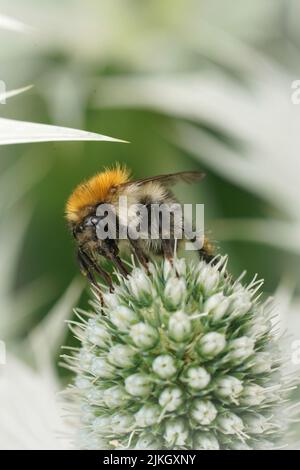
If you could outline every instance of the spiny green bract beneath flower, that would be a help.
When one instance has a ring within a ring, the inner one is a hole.
[[[104,308],[97,297],[93,304],[93,311],[74,329],[82,344],[78,354],[66,359],[77,374],[73,390],[80,404],[81,428],[78,439],[80,448],[104,449],[123,448],[148,449],[239,449],[272,447],[285,431],[282,409],[282,403],[290,386],[288,377],[282,378],[278,335],[271,328],[272,309],[269,302],[259,303],[257,292],[262,282],[254,280],[249,286],[243,287],[240,280],[233,282],[225,271],[226,258],[220,258],[215,266],[201,262],[197,265],[188,264],[182,259],[175,260],[173,266],[167,261],[150,265],[151,274],[147,275],[141,268],[134,267],[128,279],[119,276],[114,293],[104,292]]]

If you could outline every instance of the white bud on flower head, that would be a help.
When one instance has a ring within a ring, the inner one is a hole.
[[[185,276],[186,274],[186,262],[184,258],[178,258],[174,260],[174,267],[176,271],[176,273],[180,276]]]
[[[217,306],[226,298],[222,292],[219,292],[209,297],[204,304],[204,310],[208,312],[208,313],[212,313]]]
[[[228,346],[229,351],[227,355],[227,360],[230,361],[237,362],[245,360],[248,357],[252,354],[253,354],[255,343],[253,339],[246,336],[245,336],[232,340],[229,344],[229,348]]]
[[[230,309],[232,313],[231,316],[233,318],[242,316],[246,314],[250,309],[252,305],[251,300],[250,294],[246,291],[245,290],[241,290],[241,291],[234,294],[230,297],[231,300]]]
[[[161,355],[155,358],[152,364],[152,368],[155,373],[160,377],[166,379],[173,377],[176,373],[177,371],[176,364],[174,358],[170,355],[164,354],[166,355]]]
[[[252,362],[251,369],[253,373],[257,374],[268,373],[271,371],[271,367],[273,362],[270,354],[266,352],[257,352],[254,357]]]
[[[137,450],[156,450],[161,448],[161,445],[158,440],[156,440],[154,436],[152,436],[147,433],[147,434],[140,437],[137,442],[135,448]]]
[[[216,396],[222,399],[229,400],[234,402],[237,398],[241,394],[243,390],[243,386],[241,381],[235,377],[227,375],[215,380],[215,385],[214,392]]]
[[[189,434],[188,430],[183,419],[179,418],[169,419],[166,423],[164,437],[168,445],[172,446],[184,446],[188,438]]]
[[[135,363],[136,358],[136,354],[134,350],[129,346],[121,344],[117,344],[111,348],[108,354],[108,361],[112,364],[119,367],[126,368],[132,367]]]
[[[247,335],[256,339],[260,339],[263,336],[271,331],[272,327],[272,325],[270,321],[266,319],[262,316],[258,316],[253,319],[252,323],[248,329],[247,331]]]
[[[135,418],[137,425],[141,427],[145,427],[152,426],[157,423],[161,414],[161,409],[158,405],[152,404],[146,404],[141,407],[137,413],[135,413]]]
[[[135,268],[132,272],[129,279],[128,284],[131,292],[136,299],[140,299],[144,296],[148,294],[151,294],[152,290],[152,286],[150,281],[148,277],[145,272],[141,269],[139,268]]]
[[[105,328],[104,326],[98,324],[97,320],[95,319],[89,319],[86,330],[87,338],[91,343],[100,347],[105,347],[108,343],[110,339],[110,336],[108,332]]]
[[[130,327],[130,326],[138,321],[138,318],[134,311],[125,306],[119,306],[113,310],[110,314],[110,319],[113,324],[121,331],[126,332]]]
[[[190,336],[192,332],[192,326],[191,321],[188,316],[188,315],[180,311],[179,311],[172,314],[169,320],[168,327],[169,335],[174,341],[181,342],[186,341]]]
[[[265,433],[268,429],[269,428],[269,424],[268,419],[264,416],[260,414],[252,414],[248,413],[250,414],[244,417],[244,421],[246,429],[246,433],[247,432],[255,434],[261,434]]]
[[[96,319],[94,318],[90,318],[87,324],[86,331],[87,340],[103,349],[106,346],[110,339],[110,335],[104,326],[100,325]]]
[[[111,387],[103,391],[103,399],[107,407],[110,408],[122,407],[128,400],[130,398],[123,387],[119,385],[118,385]]]
[[[220,278],[220,274],[218,270],[215,268],[207,264],[207,265],[203,266],[198,276],[197,281],[197,282],[201,287],[206,295],[208,295],[215,291],[218,286]]]
[[[217,332],[209,332],[202,337],[198,343],[197,348],[198,352],[203,356],[209,358],[213,358],[223,351],[226,345],[225,335]]]
[[[115,370],[104,358],[100,357],[94,357],[91,364],[90,371],[92,374],[100,378],[112,378],[114,375]]]
[[[235,443],[230,444],[230,449],[233,450],[252,450],[252,449],[249,445],[244,442],[240,441],[233,442]]]
[[[90,368],[92,361],[92,360],[95,356],[91,353],[85,350],[81,350],[78,357],[79,359],[79,365],[81,368],[86,370]]]
[[[139,322],[131,327],[130,332],[130,336],[136,346],[142,349],[149,349],[155,346],[159,338],[158,331],[152,326],[148,324],[143,322]]]
[[[218,293],[208,298],[204,305],[204,309],[207,313],[208,312],[214,323],[216,323],[222,319],[227,312],[230,302],[229,298],[224,296],[223,293]]]
[[[159,397],[159,405],[165,410],[170,412],[174,411],[182,405],[183,401],[183,393],[181,389],[177,387],[166,387],[162,392]]]
[[[234,434],[239,434],[243,431],[244,427],[244,426],[243,422],[241,418],[235,414],[231,412],[226,412],[221,415],[217,417],[217,421],[219,428],[219,430],[225,434],[233,435]]]
[[[88,425],[91,424],[95,417],[93,409],[90,405],[85,403],[86,404],[81,405],[80,410],[81,408],[81,422]]]
[[[164,294],[165,300],[169,303],[174,307],[179,307],[183,300],[186,293],[186,284],[184,279],[180,278],[178,278],[174,276],[174,277],[169,278],[165,285]]]
[[[86,428],[80,429],[77,434],[78,438],[78,442],[80,443],[80,448],[82,449],[91,450],[95,450],[99,449],[103,447],[103,442],[104,442],[100,436],[96,436],[94,432],[88,432]]]
[[[78,389],[82,390],[90,388],[91,384],[90,380],[89,380],[86,378],[81,376],[77,376],[75,380],[75,384]]]
[[[217,415],[217,410],[213,403],[211,401],[207,400],[195,399],[192,404],[191,413],[191,415],[196,422],[204,426],[208,425],[214,421]]]
[[[274,442],[272,442],[269,440],[261,438],[262,439],[259,439],[256,445],[256,449],[261,450],[274,450]]]
[[[113,309],[119,306],[119,300],[117,296],[115,290],[114,293],[109,292],[105,292],[102,294],[103,298],[104,305],[108,308],[111,309]]]
[[[249,406],[256,406],[260,404],[264,401],[265,397],[265,389],[262,387],[256,384],[249,384],[251,385],[246,385],[240,398],[240,400],[241,404]]]
[[[197,432],[195,435],[194,440],[194,444],[193,449],[198,450],[219,450],[220,448],[219,443],[217,439],[213,433],[207,432]]]
[[[163,275],[165,280],[167,280],[170,274],[171,275],[173,273],[174,269],[174,267],[170,261],[171,260],[166,259],[164,260],[163,269]]]
[[[110,427],[111,421],[110,417],[106,416],[100,416],[95,418],[92,424],[92,429],[97,432],[105,434],[106,433],[107,433]]]
[[[139,396],[143,397],[148,395],[151,393],[152,389],[152,384],[150,380],[149,376],[146,375],[141,373],[135,373],[137,374],[133,374],[126,378],[125,383],[125,388],[128,393],[133,396]]]
[[[211,378],[209,373],[202,367],[189,367],[186,372],[186,373],[182,378],[181,380],[185,382],[193,389],[198,390],[204,389],[208,384],[209,383]]]
[[[111,420],[111,426],[113,430],[116,434],[125,434],[129,432],[134,424],[134,419],[132,416],[122,413],[114,415],[113,416]]]
[[[171,274],[174,278],[174,275],[185,276],[186,272],[186,263],[184,258],[176,258],[178,259],[173,259],[173,263],[172,263],[167,259],[165,259],[164,264],[164,278],[166,281]]]
[[[86,395],[90,403],[102,403],[103,401],[103,390],[95,387],[91,387],[87,392]]]

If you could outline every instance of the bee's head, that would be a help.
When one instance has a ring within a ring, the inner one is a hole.
[[[66,217],[69,223],[80,224],[86,217],[90,215],[97,205],[109,200],[109,196],[114,189],[114,188],[128,180],[129,172],[124,168],[120,166],[116,166],[116,168],[99,173],[87,181],[77,186],[70,196],[67,202],[65,211],[66,213]]]
[[[80,234],[87,230],[91,228],[96,224],[95,217],[94,218],[95,211],[91,209],[90,210],[82,211],[81,214],[78,214],[77,217],[67,218],[70,229],[72,232],[75,238]]]

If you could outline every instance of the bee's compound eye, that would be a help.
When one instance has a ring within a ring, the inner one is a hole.
[[[79,224],[75,226],[72,231],[73,233],[74,238],[77,238],[77,235],[83,231],[83,225],[81,224]]]
[[[87,227],[96,226],[99,221],[99,218],[95,216],[90,216],[92,217],[88,217],[84,222],[84,227]]]

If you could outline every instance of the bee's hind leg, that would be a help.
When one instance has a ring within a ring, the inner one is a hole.
[[[217,264],[219,262],[219,258],[216,255],[216,250],[213,244],[205,237],[204,242],[201,248],[197,248],[196,247],[199,258],[207,263],[209,263],[213,266]],[[197,237],[195,237],[190,241],[193,243],[197,243]],[[221,266],[218,268],[220,272],[223,271],[223,266]],[[228,274],[225,270],[224,276],[228,277]]]
[[[214,264],[214,259],[216,255],[212,253],[211,253],[204,248],[200,248],[202,249],[198,250],[198,253],[200,260],[204,260],[207,264],[208,263]]]
[[[212,245],[208,240],[209,239],[205,238],[203,243],[202,239],[200,243],[200,237],[194,236],[193,238],[189,239],[188,240],[193,244],[195,244],[195,249],[200,259],[200,260],[204,260],[207,264],[208,263],[212,262],[216,255],[214,251],[214,249]]]

